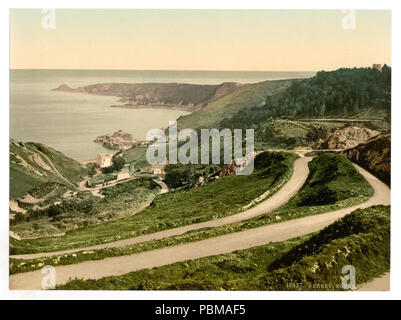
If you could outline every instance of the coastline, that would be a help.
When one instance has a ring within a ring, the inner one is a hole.
[[[144,105],[124,104],[122,105],[112,105],[109,107],[113,108],[136,109],[166,109],[180,111],[184,111],[190,113],[196,112],[201,109],[201,106],[199,105],[191,107],[190,106],[168,105],[152,105],[150,104]],[[65,92],[79,94],[86,94],[96,96],[106,96],[119,98],[119,102],[124,102],[125,98],[117,95],[98,93],[94,93],[83,90],[79,88],[73,89],[72,88],[64,89],[55,88],[50,90],[52,91],[61,92]]]
[[[134,109],[166,109],[171,110],[184,111],[190,113],[200,110],[200,107],[190,108],[185,107],[181,106],[176,106],[156,105],[137,105],[125,104],[123,105],[112,105],[109,107],[114,108]]]

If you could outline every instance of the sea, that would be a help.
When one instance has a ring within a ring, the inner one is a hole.
[[[308,78],[314,76],[316,72],[238,71],[174,71],[142,70],[19,70],[10,70],[10,137],[19,141],[44,143],[72,158],[79,161],[94,159],[98,153],[109,153],[111,152],[93,141],[98,135],[111,134],[120,129],[131,134],[138,140],[145,139],[146,133],[153,128],[166,128],[168,123],[188,113],[184,111],[156,108],[136,109],[110,108],[111,105],[118,104],[119,97],[100,96],[78,93],[61,92],[51,90],[65,83],[72,88],[99,83],[178,83],[201,84],[218,84],[226,82],[254,83],[269,80]]]

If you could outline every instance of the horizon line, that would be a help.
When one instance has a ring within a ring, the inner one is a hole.
[[[61,68],[9,68],[9,70],[52,70],[59,71],[57,70],[63,71],[67,70],[80,71],[78,70],[85,71],[186,71],[209,72],[317,72],[325,69],[315,70],[303,70],[299,71],[293,70],[217,70],[209,69],[211,70],[191,69],[85,69],[81,68],[77,69]],[[339,67],[342,68],[344,67]],[[332,69],[335,70],[337,69]]]

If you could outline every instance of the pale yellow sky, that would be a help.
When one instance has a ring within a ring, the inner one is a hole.
[[[223,70],[302,71],[332,70],[341,67],[351,67],[370,66],[374,63],[391,64],[391,12],[374,10],[355,11],[355,29],[343,29],[343,23],[346,15],[340,10],[193,10],[128,10],[58,9],[55,12],[56,29],[43,29],[41,22],[44,16],[40,9],[12,9],[10,13],[10,68],[31,69],[152,69],[175,70]]]

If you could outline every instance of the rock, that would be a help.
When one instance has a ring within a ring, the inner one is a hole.
[[[366,128],[363,128],[352,126],[336,130],[332,133],[325,139],[320,139],[317,143],[317,149],[347,149],[352,148],[360,144],[365,142],[374,137],[380,134],[380,132]]]
[[[255,157],[255,153],[242,158],[233,159],[229,165],[228,165],[220,171],[219,176],[222,177],[236,174],[236,171],[244,168],[250,163],[251,157]]]
[[[133,138],[131,134],[123,132],[122,130],[117,130],[114,134],[110,136],[108,135],[99,136],[93,141],[98,143],[102,143],[104,147],[109,149],[116,150],[125,150],[130,148],[135,145],[139,145],[142,143],[141,142]]]
[[[365,169],[369,171],[377,177],[385,182],[390,186],[391,168],[391,134],[381,134],[370,139],[370,140],[355,147],[344,151],[344,153],[351,161],[356,163]]]
[[[195,185],[195,187],[202,187],[205,183],[205,178],[202,176],[200,176],[197,181]]]

